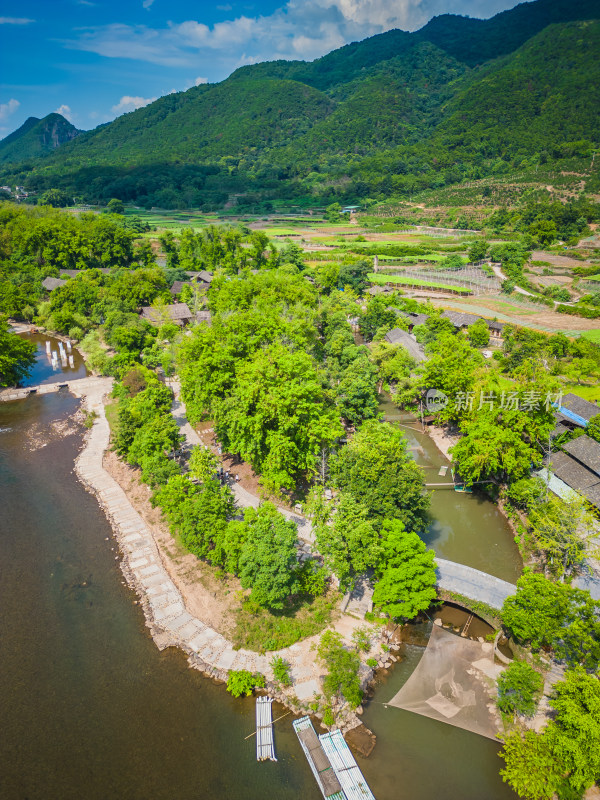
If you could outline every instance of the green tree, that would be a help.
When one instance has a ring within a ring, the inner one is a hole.
[[[505,768],[500,773],[502,777],[520,797],[526,800],[549,800],[554,797],[561,780],[562,774],[561,767],[556,761],[547,738],[538,734],[534,731],[529,730],[524,733],[517,731],[510,734],[506,739],[501,754],[506,764]]]
[[[326,216],[327,220],[331,223],[336,223],[340,221],[341,217],[341,205],[337,202],[335,202],[326,207]]]
[[[72,203],[72,196],[68,193],[60,189],[53,188],[47,190],[38,197],[38,205],[46,205],[55,208],[64,208]]]
[[[250,360],[238,365],[235,383],[229,396],[214,406],[216,429],[224,447],[250,462],[256,471],[261,473],[266,484],[277,491],[294,486],[298,474],[311,469],[324,443],[332,443],[341,433],[338,415],[326,396],[313,361],[308,353],[291,350],[278,343],[255,353]]]
[[[544,682],[542,676],[532,666],[525,662],[513,661],[501,674],[498,679],[498,706],[502,712],[513,715],[517,714],[530,717],[534,713],[536,706],[536,699],[541,692]]]
[[[356,426],[366,419],[373,419],[379,415],[376,379],[376,369],[364,355],[354,359],[344,371],[341,379],[336,388],[336,401],[341,414],[349,423]]]
[[[318,656],[327,669],[327,674],[324,679],[323,686],[325,695],[328,700],[340,695],[347,700],[352,708],[356,708],[360,703],[362,699],[359,670],[360,666],[360,658],[356,652],[346,649],[340,634],[334,631],[328,630],[322,636],[317,649]]]
[[[11,332],[5,317],[0,317],[0,386],[4,387],[14,385],[28,376],[35,361],[36,345]]]
[[[297,591],[297,549],[298,545],[296,524],[288,520],[270,503],[265,503],[260,506],[250,527],[250,535],[243,545],[240,556],[240,575],[243,588],[251,588],[251,598],[260,605],[268,608],[282,609],[289,597]]]
[[[468,254],[469,262],[477,262],[485,259],[489,248],[488,242],[483,239],[476,239],[470,243]]]
[[[348,264],[342,264],[339,269],[338,284],[340,289],[350,286],[358,295],[362,296],[369,285],[368,275],[372,270],[372,265],[364,259],[356,262]]]
[[[537,800],[542,797],[546,800],[556,795],[562,799],[579,798],[594,784],[600,772],[600,681],[597,675],[589,675],[580,667],[565,672],[565,680],[555,684],[550,703],[555,712],[554,717],[540,734],[529,730],[523,735],[517,731],[507,738],[502,754],[507,766],[501,773],[503,777],[521,797]]]
[[[473,390],[477,372],[484,363],[483,357],[461,336],[443,332],[428,347],[431,356],[424,364],[421,371],[420,385],[425,389],[435,389],[447,395],[450,401],[439,416],[447,419],[460,419],[464,414],[460,406],[460,399]]]
[[[424,525],[429,502],[423,491],[424,477],[423,471],[409,455],[405,436],[399,429],[388,423],[368,419],[331,461],[331,473],[334,484],[345,493],[349,493],[366,507],[370,519],[380,524],[385,519],[401,519],[408,530],[419,529]]]
[[[368,518],[368,509],[350,494],[342,493],[331,525],[323,524],[317,526],[315,532],[318,549],[326,564],[335,574],[344,588],[350,585],[353,577],[364,572],[371,567],[375,567],[380,558],[379,536],[375,528]]]
[[[600,413],[590,419],[586,428],[586,434],[597,442],[600,442]]]
[[[476,348],[481,348],[485,347],[489,344],[490,336],[489,330],[486,323],[482,318],[468,327],[468,337],[471,345]]]
[[[392,618],[412,619],[421,611],[426,610],[437,596],[434,552],[427,550],[425,544],[416,533],[406,531],[401,520],[385,520],[382,527],[382,556],[379,568],[380,580],[376,583],[372,602]]]
[[[600,602],[592,600],[589,592],[561,583],[554,583],[543,576],[527,570],[517,582],[517,593],[505,600],[502,611],[502,621],[509,632],[519,643],[528,644],[535,650],[545,647],[551,647],[558,658],[566,659],[569,664],[580,664],[589,669],[597,669],[600,662],[600,621],[598,614]]]
[[[106,211],[113,214],[122,215],[125,213],[125,208],[123,202],[119,199],[113,198],[107,202]]]
[[[361,314],[359,323],[360,331],[367,341],[371,341],[378,330],[382,328],[389,330],[396,325],[396,315],[394,311],[389,308],[389,300],[380,296],[374,296],[369,299],[365,312]]]
[[[595,541],[597,536],[595,518],[591,508],[585,500],[573,492],[567,501],[550,494],[545,502],[531,509],[529,517],[531,533],[542,556],[547,572],[562,580],[582,569],[587,557],[597,557],[599,551]]]
[[[546,734],[554,757],[562,772],[567,777],[563,780],[573,792],[582,793],[594,784],[600,774],[600,680],[597,674],[587,674],[583,668],[577,667],[566,672],[564,681],[556,683],[550,703],[555,712],[554,723],[548,726]]]

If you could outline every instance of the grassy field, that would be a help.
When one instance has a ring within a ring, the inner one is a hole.
[[[600,388],[597,384],[591,385],[567,384],[563,384],[563,396],[568,393],[572,393],[582,398],[583,399],[591,402],[600,403]]]
[[[593,330],[589,330],[582,333],[583,337],[593,342],[600,344],[600,329],[595,329]]]

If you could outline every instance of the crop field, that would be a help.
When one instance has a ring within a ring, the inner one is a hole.
[[[472,294],[471,290],[461,287],[448,285],[441,283],[394,275],[391,275],[383,277],[375,273],[369,273],[368,278],[374,283],[383,284],[392,283],[409,287],[419,287],[443,290],[448,292],[464,294],[468,295]]]

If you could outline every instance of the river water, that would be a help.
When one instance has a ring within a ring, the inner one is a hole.
[[[187,665],[185,655],[173,649],[158,652],[148,632],[134,594],[124,585],[112,532],[94,497],[86,493],[73,475],[73,462],[81,443],[82,431],[70,421],[79,403],[61,392],[0,405],[0,647],[3,655],[0,676],[0,793],[1,800],[107,800],[199,800],[319,799],[320,795],[287,717],[275,726],[278,763],[256,763],[254,740],[243,741],[254,728],[254,700],[237,700]],[[358,761],[378,800],[499,800],[514,797],[497,776],[501,764],[495,742],[385,705],[411,673],[424,648],[404,644],[401,661],[381,683],[364,714],[365,723],[379,736],[373,755]],[[445,557],[468,559],[472,544],[463,553],[457,545],[462,529],[453,527],[462,518],[461,505],[448,522],[435,500],[430,534],[434,545],[443,544]],[[493,529],[495,517],[483,506],[485,544],[491,560],[485,567],[501,577],[514,577],[502,526]],[[461,504],[474,499],[453,493],[449,499]],[[477,525],[475,504],[469,525]],[[480,556],[473,556],[473,566],[481,566]]]

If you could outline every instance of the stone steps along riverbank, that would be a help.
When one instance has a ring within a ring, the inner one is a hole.
[[[84,448],[76,461],[76,473],[83,484],[95,495],[111,524],[123,554],[122,569],[129,583],[138,593],[152,635],[160,649],[169,646],[177,646],[187,652],[193,665],[211,676],[225,680],[230,669],[246,669],[270,676],[271,671],[266,657],[249,651],[234,650],[230,642],[208,625],[194,617],[187,611],[181,594],[167,573],[151,533],[141,517],[135,510],[123,490],[102,466],[103,456],[109,444],[110,430],[104,411],[103,398],[112,388],[112,379],[95,378],[70,387],[75,394],[84,398],[89,411],[98,414],[88,435]]]
[[[289,706],[291,700],[273,684],[273,675],[269,660],[278,654],[290,664],[290,673],[293,683],[291,690],[299,702],[308,702],[321,692],[321,671],[316,664],[313,647],[320,635],[298,642],[287,648],[264,655],[243,649],[235,650],[231,642],[210,626],[187,612],[182,595],[168,574],[150,530],[131,504],[124,491],[103,467],[103,455],[109,444],[110,431],[104,408],[103,398],[112,388],[112,378],[96,378],[77,382],[69,388],[75,395],[84,399],[89,412],[95,412],[96,416],[83,449],[76,461],[76,473],[83,484],[95,495],[111,524],[123,554],[122,569],[128,583],[138,594],[148,627],[159,650],[173,645],[187,653],[190,665],[215,678],[225,681],[230,670],[246,669],[266,675],[270,693]],[[335,626],[349,644],[355,628],[364,622],[344,615]],[[344,731],[362,723],[353,713],[344,716]],[[372,675],[372,671],[364,664],[361,670],[365,683]],[[184,409],[180,418],[186,418]]]

